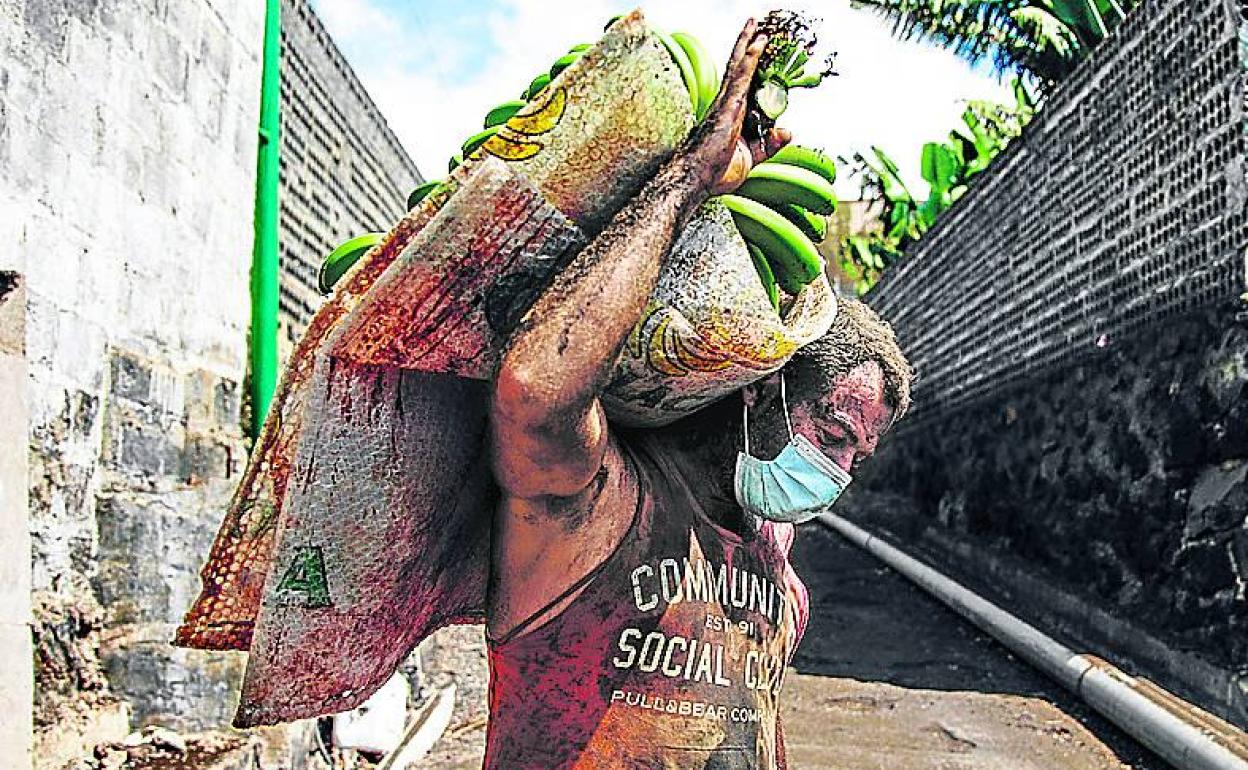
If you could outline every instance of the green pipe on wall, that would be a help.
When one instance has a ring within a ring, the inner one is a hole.
[[[280,0],[266,0],[257,175],[254,226],[255,230],[251,282],[250,378],[251,388],[251,417],[250,434],[254,438],[259,435],[276,387],[278,363],[278,208],[280,105],[279,86],[280,64]]]

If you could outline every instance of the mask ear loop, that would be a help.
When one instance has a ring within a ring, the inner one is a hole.
[[[748,403],[743,388],[742,393],[743,413],[744,452],[747,456],[751,456],[750,451],[749,426],[748,415]]]
[[[794,434],[790,416],[786,393],[786,382],[783,370],[781,370],[780,377],[780,391],[783,409],[790,442],[794,440]]]
[[[787,402],[786,383],[783,369],[780,374],[780,390],[782,405],[790,442],[794,440],[794,434],[793,430]],[[744,451],[746,455],[751,456],[749,433],[748,403],[745,396],[744,390],[742,390],[743,408],[743,425]]]

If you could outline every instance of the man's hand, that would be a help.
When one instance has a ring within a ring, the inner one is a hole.
[[[720,91],[706,117],[690,137],[681,153],[707,195],[716,195],[733,191],[743,182],[753,166],[769,157],[790,141],[791,135],[786,129],[772,128],[765,137],[742,137],[742,128],[748,105],[748,95],[758,63],[767,43],[766,35],[758,33],[756,21],[750,19],[738,37],[728,64]]]

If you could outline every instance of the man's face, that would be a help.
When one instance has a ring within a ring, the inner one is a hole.
[[[860,365],[835,380],[831,389],[816,400],[795,403],[792,410],[793,429],[818,447],[843,470],[852,473],[860,461],[872,455],[882,434],[888,429],[894,410],[887,405],[884,375],[878,363],[871,361]]]

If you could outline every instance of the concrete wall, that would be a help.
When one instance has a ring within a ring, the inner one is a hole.
[[[1245,178],[1244,68],[1238,41],[1239,15],[1233,3],[1149,0],[1061,87],[1027,131],[868,298],[890,320],[919,372],[915,413],[864,470],[861,488],[903,494],[914,519],[894,530],[936,548],[930,553],[1020,612],[1056,629],[1092,651],[1129,664],[1242,724],[1248,723],[1248,333],[1244,327],[1248,194]],[[1020,574],[1051,589],[1026,589]]]
[[[0,4],[0,237],[0,267],[23,271],[27,288],[26,349],[29,367],[30,525],[36,626],[38,762],[51,768],[82,749],[150,720],[185,726],[220,724],[230,708],[227,690],[239,668],[238,656],[210,656],[173,650],[166,644],[174,624],[199,587],[196,570],[246,455],[238,412],[246,354],[263,4],[247,0],[7,0]]]
[[[0,399],[0,447],[27,446],[18,456],[0,455],[0,643],[13,660],[31,660],[20,646],[32,644],[35,664],[34,743],[37,765],[51,768],[149,722],[186,730],[224,726],[232,714],[244,656],[179,650],[168,645],[173,628],[199,589],[198,572],[247,457],[242,418],[250,302],[249,293],[264,3],[244,0],[0,0],[0,244],[0,269],[25,276],[24,360],[0,286],[0,394],[21,376],[28,401]],[[315,266],[338,238],[367,229],[387,229],[419,175],[304,0],[283,2],[283,145],[282,192],[283,321],[295,333],[314,309]],[[6,762],[31,722],[29,679],[18,676],[0,694],[0,737]]]

